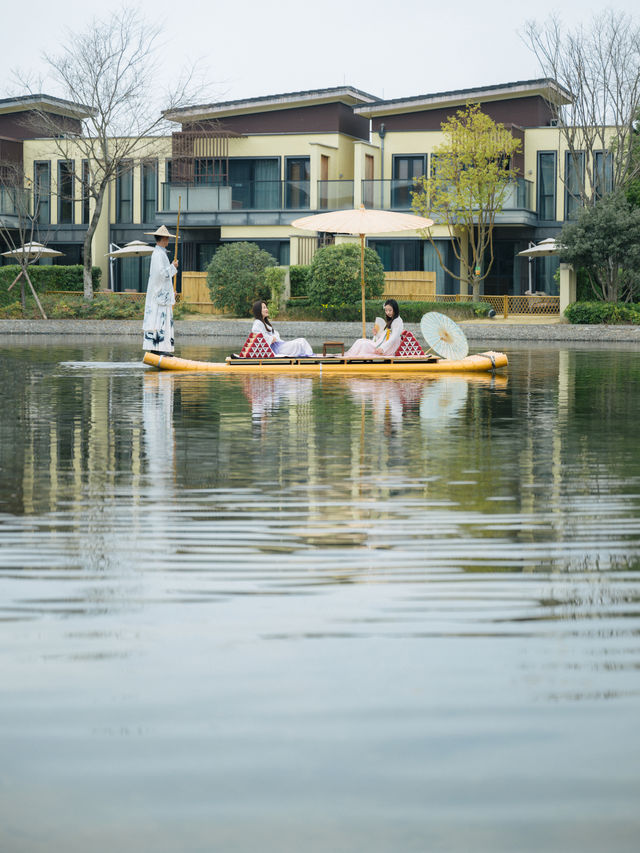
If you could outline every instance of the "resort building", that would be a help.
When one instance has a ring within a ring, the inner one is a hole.
[[[494,228],[494,265],[483,286],[486,295],[519,294],[535,290],[557,295],[556,257],[528,262],[517,253],[539,240],[557,235],[565,221],[575,216],[580,204],[578,188],[580,181],[610,189],[609,155],[602,151],[598,163],[582,162],[578,176],[557,123],[558,109],[571,95],[551,80],[543,79],[389,100],[346,86],[189,107],[164,114],[176,131],[146,141],[110,184],[93,245],[94,263],[103,269],[103,288],[144,291],[148,259],[143,258],[109,263],[106,252],[154,230],[161,223],[175,229],[180,210],[181,271],[204,271],[216,249],[228,241],[249,240],[270,252],[281,265],[308,263],[318,246],[334,238],[330,235],[305,234],[291,227],[291,222],[302,215],[357,206],[410,211],[414,180],[434,168],[434,148],[442,142],[441,123],[468,103],[476,103],[522,142],[514,161],[518,176]],[[37,209],[37,239],[64,252],[61,263],[79,263],[93,201],[83,197],[81,176],[90,166],[68,142],[62,158],[59,140],[46,138],[33,117],[44,110],[63,118],[74,130],[88,111],[83,106],[44,96],[0,100],[0,162],[21,163]],[[461,283],[441,269],[433,245],[419,233],[407,232],[399,236],[376,235],[367,241],[379,254],[387,271],[429,271],[435,273],[437,294],[459,293]],[[431,231],[452,268],[457,266],[444,225],[436,223]],[[5,227],[12,225],[12,201],[3,185],[0,212]]]

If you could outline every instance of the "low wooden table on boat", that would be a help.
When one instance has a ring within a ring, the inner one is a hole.
[[[344,356],[344,343],[336,341],[327,341],[323,343],[323,351],[322,349],[323,356],[326,356],[329,349],[335,349],[339,348],[341,356]]]

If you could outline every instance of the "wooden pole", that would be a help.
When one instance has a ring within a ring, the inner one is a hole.
[[[365,234],[360,234],[361,242],[361,284],[362,306],[362,337],[366,339],[365,303],[365,287],[364,264],[364,248]]]
[[[181,195],[179,195],[179,204],[178,209],[176,231],[175,241],[174,262],[178,257],[178,250],[179,228],[180,224],[181,202]],[[173,278],[174,294],[176,293],[177,271],[176,274]]]

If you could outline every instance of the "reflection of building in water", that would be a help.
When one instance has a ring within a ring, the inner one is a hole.
[[[23,454],[21,476],[23,512],[36,513],[55,510],[59,500],[82,502],[89,496],[111,494],[123,472],[130,472],[134,480],[140,476],[142,434],[139,409],[131,406],[128,390],[130,381],[140,382],[140,377],[127,377],[124,381],[103,369],[78,370],[54,377],[44,384],[38,377],[26,379],[22,393],[22,429],[16,452]]]

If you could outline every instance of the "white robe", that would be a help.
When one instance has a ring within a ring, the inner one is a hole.
[[[400,345],[400,340],[404,327],[401,317],[396,317],[392,322],[390,328],[387,330],[385,321],[380,318],[376,318],[375,325],[378,330],[372,339],[358,339],[345,354],[345,357],[358,357],[393,356]]]
[[[313,351],[310,345],[305,338],[297,338],[289,342],[283,342],[278,332],[274,328],[270,332],[261,320],[256,319],[253,324],[251,332],[255,334],[261,333],[265,338],[267,343],[276,355],[286,357],[303,357],[313,355]]]
[[[143,349],[170,353],[174,352],[174,328],[172,307],[175,301],[172,279],[177,271],[175,266],[169,262],[167,251],[163,247],[156,245],[151,256],[150,270],[146,296],[143,324]]]

